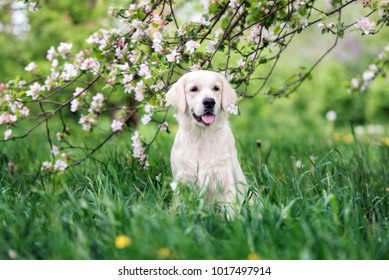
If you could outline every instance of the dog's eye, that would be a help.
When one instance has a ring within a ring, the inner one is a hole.
[[[217,86],[214,86],[213,90],[215,91],[219,91],[221,89]]]
[[[190,91],[193,92],[197,92],[198,90],[199,89],[195,86],[191,88]]]

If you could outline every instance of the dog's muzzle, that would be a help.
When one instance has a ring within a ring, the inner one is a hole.
[[[207,97],[203,99],[203,103],[204,109],[205,109],[203,114],[199,116],[194,113],[192,113],[194,118],[195,119],[199,122],[202,123],[207,126],[211,125],[215,120],[214,109],[214,107],[216,103],[215,99],[208,97]]]

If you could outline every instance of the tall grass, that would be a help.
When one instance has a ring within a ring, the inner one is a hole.
[[[128,159],[115,142],[108,146],[101,154],[99,159],[91,159],[81,166],[61,174],[47,177],[37,172],[38,166],[32,165],[28,171],[23,164],[14,172],[7,171],[8,156],[16,154],[17,145],[1,154],[0,197],[0,258],[35,259],[243,259],[252,258],[275,259],[389,259],[388,194],[388,176],[389,146],[377,144],[329,142],[316,138],[310,140],[303,137],[264,143],[259,149],[249,136],[238,138],[241,162],[251,188],[259,194],[253,205],[244,207],[241,212],[232,222],[191,192],[182,192],[177,207],[171,207],[175,199],[169,185],[172,180],[168,158],[171,143],[165,139],[158,141],[151,153],[151,168],[144,170]],[[27,152],[20,151],[19,157],[26,160],[39,157],[39,149]],[[121,235],[126,241],[123,246],[117,243]]]

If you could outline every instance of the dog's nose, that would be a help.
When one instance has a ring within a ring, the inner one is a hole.
[[[203,104],[206,109],[210,109],[214,108],[215,104],[216,103],[214,98],[207,97],[203,99]]]

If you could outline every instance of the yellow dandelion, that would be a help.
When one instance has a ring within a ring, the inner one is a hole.
[[[248,256],[247,259],[250,260],[261,260],[261,257],[256,253],[255,252],[251,252]]]
[[[170,255],[171,254],[170,249],[166,247],[163,247],[158,250],[158,254],[160,258],[168,258]]]
[[[381,139],[383,144],[386,145],[388,145],[389,147],[389,137],[385,137],[387,138],[383,138]]]
[[[333,133],[332,134],[332,139],[335,141],[340,141],[342,136],[341,135],[340,133],[335,132]]]
[[[343,136],[343,142],[347,144],[349,144],[353,142],[354,138],[352,134],[347,134]]]
[[[121,249],[131,246],[132,242],[131,238],[125,235],[120,235],[115,238],[115,244],[116,248]]]
[[[387,186],[386,191],[389,192],[389,187],[388,188]]]

